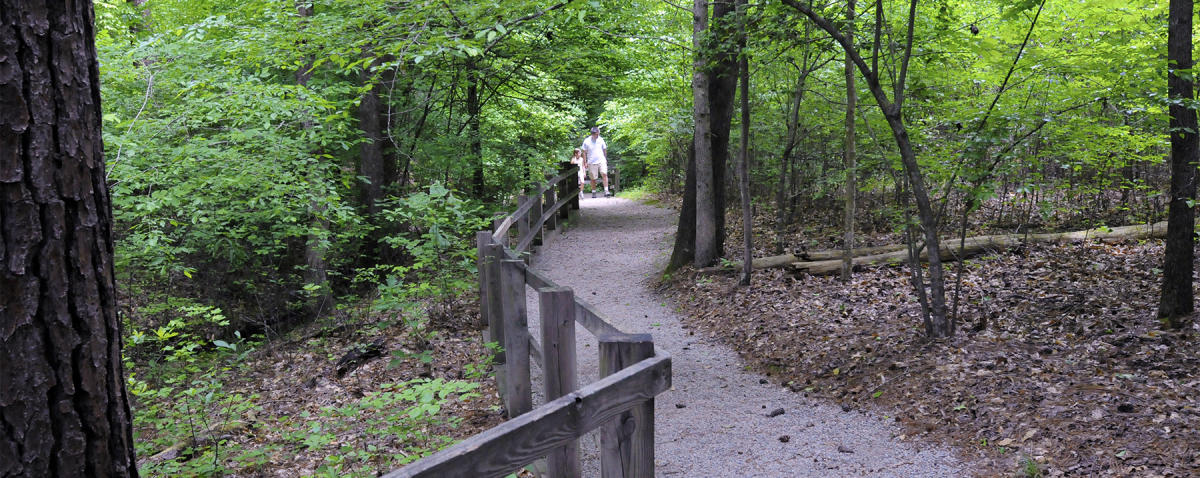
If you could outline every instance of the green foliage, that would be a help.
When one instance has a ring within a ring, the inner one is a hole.
[[[479,396],[474,391],[479,384],[438,379],[421,379],[399,384],[382,384],[379,391],[369,392],[357,401],[340,407],[324,406],[317,415],[327,420],[310,421],[307,412],[302,413],[299,421],[285,420],[285,437],[304,451],[316,453],[326,457],[316,472],[321,476],[376,476],[377,472],[389,470],[413,461],[454,442],[448,437],[431,433],[436,428],[457,426],[461,419],[457,417],[440,417],[443,408],[450,400],[469,401]],[[406,444],[402,452],[385,454],[380,444],[394,442]]]
[[[423,298],[432,298],[440,302],[444,312],[448,310],[452,299],[471,287],[475,264],[475,249],[472,242],[475,232],[486,226],[487,220],[481,216],[481,207],[459,198],[440,184],[435,183],[425,192],[416,192],[386,205],[382,213],[388,222],[407,225],[406,230],[383,237],[383,242],[404,252],[411,258],[409,265],[383,267],[382,272],[386,273],[386,285],[380,287],[381,296],[374,309],[383,311],[395,309],[407,302]]]

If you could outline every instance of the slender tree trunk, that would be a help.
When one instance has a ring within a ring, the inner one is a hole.
[[[1178,75],[1175,70],[1190,70],[1193,66],[1192,50],[1193,0],[1170,0],[1168,42],[1168,88],[1172,101],[1170,106],[1171,172],[1170,201],[1168,215],[1168,229],[1163,270],[1163,280],[1158,315],[1168,327],[1178,329],[1189,325],[1194,308],[1193,274],[1194,250],[1194,212],[1191,203],[1196,197],[1196,171],[1200,145],[1197,122],[1197,113],[1189,105],[1193,98],[1193,82],[1190,75]]]
[[[851,280],[852,264],[852,251],[854,247],[855,227],[854,229],[856,188],[855,112],[857,101],[857,95],[854,63],[847,52],[844,65],[847,93],[847,100],[845,124],[845,135],[844,164],[846,176],[845,189],[843,259],[841,274],[841,281],[847,281]],[[854,38],[855,0],[848,0],[847,14],[846,37]]]
[[[749,97],[750,93],[748,52],[746,50],[746,40],[744,20],[747,0],[740,0],[738,9],[739,25],[739,49],[741,53],[739,57],[738,69],[741,86],[740,108],[741,112],[741,124],[738,166],[738,173],[740,186],[743,229],[743,270],[739,283],[743,286],[749,286],[751,281],[753,254],[753,214],[751,202],[749,152],[750,123],[751,119]]]
[[[714,189],[721,186],[714,183],[710,131],[711,119],[709,97],[709,73],[705,53],[708,18],[708,2],[704,0],[694,0],[693,9],[694,28],[693,39],[695,54],[692,88],[693,94],[694,131],[696,178],[695,244],[693,262],[696,267],[706,267],[717,260],[715,193]]]
[[[113,270],[112,216],[102,146],[99,76],[94,43],[92,2],[0,0],[0,129],[0,385],[0,477],[49,477],[138,476],[121,352],[122,335]]]
[[[800,71],[796,82],[791,104],[786,120],[787,128],[787,134],[784,148],[780,156],[779,187],[776,198],[776,254],[784,254],[784,238],[787,228],[790,224],[789,204],[790,180],[791,173],[789,167],[799,135],[799,109],[803,100],[807,78],[810,73],[807,69]]]
[[[948,320],[946,310],[944,269],[940,258],[940,245],[938,237],[938,219],[930,201],[927,188],[903,120],[902,110],[908,65],[911,58],[918,0],[910,0],[903,53],[898,51],[900,62],[890,101],[879,79],[878,55],[873,55],[872,61],[875,66],[869,67],[858,51],[853,38],[842,35],[829,20],[815,13],[811,7],[794,0],[783,0],[784,3],[801,12],[839,43],[858,68],[889,125],[898,148],[911,191],[916,204],[918,217],[926,239],[925,247],[931,258],[929,265],[929,305],[923,309],[927,334],[932,338],[948,337],[954,334],[953,323]],[[877,2],[877,22],[873,49],[876,53],[883,48],[882,37],[881,8]],[[912,262],[918,296],[925,294],[923,281],[917,260]]]

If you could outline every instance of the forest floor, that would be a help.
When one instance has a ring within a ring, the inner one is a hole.
[[[142,420],[135,428],[144,476],[213,475],[256,477],[343,476],[377,476],[419,456],[419,450],[436,449],[504,422],[493,379],[483,371],[492,353],[483,346],[474,303],[459,303],[425,347],[398,315],[375,312],[354,320],[343,310],[336,317],[313,323],[258,344],[246,357],[221,374],[224,384],[198,403],[204,414],[187,413],[185,423],[164,413],[165,407],[180,408],[191,399],[183,397],[163,403],[152,397],[135,398],[133,408],[149,408],[140,414],[156,418]],[[415,419],[407,415],[417,400],[405,396],[398,385],[415,380],[467,382],[479,387],[469,393],[451,392],[442,407],[426,413],[423,409]],[[182,437],[202,440],[202,446],[187,448],[174,459],[163,460],[150,457]],[[343,360],[352,354],[358,359]]]
[[[736,275],[679,275],[670,282],[672,298],[689,312],[689,323],[738,350],[741,356],[773,381],[805,396],[833,400],[847,408],[875,410],[904,427],[907,440],[931,440],[960,449],[984,463],[984,476],[1200,476],[1200,358],[1197,326],[1181,332],[1164,332],[1155,317],[1161,274],[1162,240],[1121,243],[1078,242],[1027,246],[968,260],[963,277],[958,334],[941,342],[926,340],[906,268],[881,266],[855,272],[851,281],[792,273],[781,269],[755,271],[751,287],[738,287]],[[819,246],[832,247],[839,230],[808,227],[802,236],[827,239]],[[728,249],[740,249],[740,220],[731,217]],[[867,236],[859,244],[876,246],[896,238]],[[953,262],[947,282],[953,284]]]

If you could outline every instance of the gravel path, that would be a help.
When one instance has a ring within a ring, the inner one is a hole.
[[[679,477],[756,476],[768,477],[831,476],[919,477],[960,477],[971,473],[949,450],[896,439],[901,432],[881,418],[804,398],[749,372],[733,350],[686,328],[665,299],[649,288],[669,256],[677,212],[617,198],[583,198],[580,217],[565,233],[549,232],[547,244],[534,259],[534,267],[559,284],[573,288],[579,298],[592,304],[617,328],[629,333],[652,333],[656,346],[673,356],[673,388],[656,398],[656,476]],[[585,329],[577,326],[580,385],[597,380],[597,341]],[[599,476],[598,432],[582,438],[584,477]],[[536,294],[529,292],[529,321],[532,334],[539,336]],[[542,390],[535,363],[535,395]],[[767,415],[780,408],[785,412],[772,418]],[[535,396],[535,404],[543,403],[543,397]]]

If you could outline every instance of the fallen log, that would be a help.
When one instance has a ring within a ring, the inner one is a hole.
[[[1047,242],[1085,240],[1118,241],[1166,237],[1166,221],[1155,224],[1102,228],[1056,233],[990,235],[967,238],[964,256],[970,257],[984,250],[1009,248],[1021,242]],[[752,261],[752,268],[757,269],[784,267],[817,275],[839,272],[843,250],[823,250],[757,258]],[[857,267],[875,265],[903,263],[907,258],[907,246],[903,244],[888,245],[852,249],[852,266]],[[957,260],[958,238],[943,238],[942,260]],[[723,265],[699,269],[699,273],[710,273],[741,270],[741,262],[730,262]],[[927,256],[923,253],[920,259],[927,260]]]
[[[952,261],[972,257],[983,253],[1004,250],[1025,243],[1039,243],[1084,240],[1096,240],[1111,242],[1166,237],[1166,221],[1148,225],[1141,225],[1094,229],[1058,233],[993,235],[971,237],[966,239],[960,251],[959,241],[955,239],[945,239],[939,255],[943,261]],[[814,275],[825,275],[840,273],[842,261],[840,258],[835,260],[797,261],[786,265],[789,269]],[[907,248],[879,254],[856,257],[852,259],[852,266],[856,268],[877,265],[892,265],[904,263],[907,259]],[[923,262],[928,260],[928,252],[923,247],[920,258]]]

